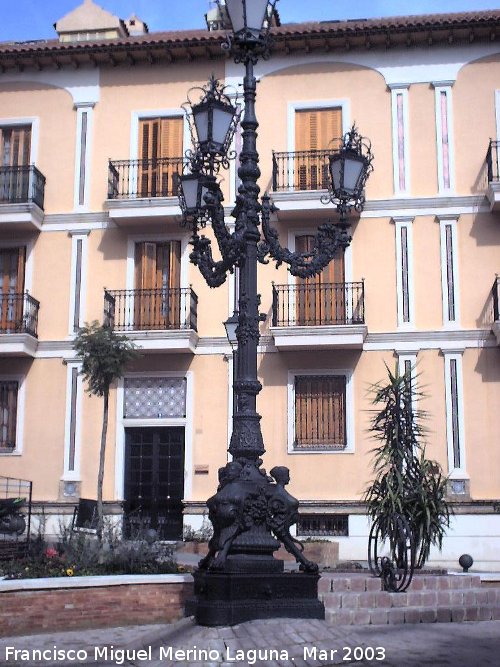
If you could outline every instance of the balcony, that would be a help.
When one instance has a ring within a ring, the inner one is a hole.
[[[490,140],[486,158],[487,173],[488,179],[488,187],[487,194],[490,204],[490,211],[500,211],[500,157],[499,153],[500,141],[496,141]]]
[[[273,285],[272,325],[271,330],[277,348],[284,350],[325,349],[339,348],[348,349],[362,349],[367,333],[364,309],[364,282],[309,285],[305,284],[287,285]]]
[[[500,277],[496,276],[492,289],[493,311],[493,324],[492,329],[496,337],[498,345],[500,345],[500,302],[499,304],[500,296]]]
[[[167,217],[177,216],[181,215],[177,197],[179,175],[181,175],[185,158],[180,157],[165,158],[109,161],[108,176],[108,193],[107,206],[110,218],[121,226],[133,225],[139,223],[162,221]]]
[[[33,165],[26,165],[22,166],[0,166],[0,228],[11,231],[18,230],[23,231],[36,229],[40,230],[44,215],[44,193],[46,180],[42,173]]]
[[[321,203],[318,191],[327,190],[329,181],[329,156],[333,153],[331,149],[290,152],[273,152],[272,187],[273,193],[273,200],[279,207],[278,216],[285,212],[288,219],[294,215],[300,217],[304,211],[310,210],[327,217],[331,217],[331,212]]]
[[[0,356],[34,356],[37,345],[37,335],[39,302],[27,293],[0,294]]]
[[[125,333],[143,349],[152,352],[194,352],[198,340],[197,329],[197,309],[198,297],[191,288],[177,288],[159,289],[105,290],[104,299],[104,323],[119,332]]]

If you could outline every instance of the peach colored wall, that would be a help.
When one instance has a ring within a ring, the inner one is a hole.
[[[25,386],[25,408],[23,450],[21,456],[0,456],[0,475],[33,480],[33,497],[39,500],[52,500],[57,497],[59,481],[63,473],[63,464],[64,422],[66,411],[66,368],[60,359],[43,359],[32,361],[17,359],[0,359],[0,373],[26,373]]]
[[[264,388],[258,399],[257,408],[261,415],[266,452],[264,460],[267,471],[277,464],[289,466],[292,474],[292,493],[303,499],[358,500],[371,477],[371,450],[376,444],[369,432],[371,402],[369,386],[385,377],[384,361],[392,370],[397,362],[391,352],[340,351],[272,353],[259,357],[259,375]],[[2,361],[1,374],[26,373],[26,407],[23,456],[0,456],[1,475],[27,477],[34,481],[34,492],[38,501],[55,499],[63,467],[64,419],[66,412],[66,368],[59,359],[29,361],[11,359]],[[287,450],[288,409],[286,384],[289,370],[350,370],[354,371],[354,413],[355,453],[289,454]],[[194,482],[190,500],[202,500],[212,493],[217,483],[217,469],[227,461],[228,383],[228,366],[222,355],[145,355],[129,370],[145,372],[161,370],[193,373],[193,410],[192,469],[186,470]],[[500,415],[495,408],[500,398],[499,349],[467,350],[463,356],[466,460],[473,498],[496,498],[500,492],[498,480],[490,471],[498,469],[499,452],[492,448],[491,435],[500,429]],[[423,351],[418,354],[417,367],[425,396],[417,405],[430,415],[425,423],[427,430],[427,457],[437,459],[447,472],[447,455],[445,415],[444,358],[438,351]],[[83,401],[81,449],[82,497],[94,497],[102,418],[102,399],[85,396]],[[115,483],[116,395],[113,389],[111,396],[104,491],[106,500],[114,499]],[[209,465],[209,475],[194,475],[195,465]]]
[[[438,191],[438,177],[437,164],[436,139],[435,90],[429,82],[424,84],[414,84],[410,86],[408,98],[409,113],[410,173],[410,191],[412,196],[423,197],[435,196]]]
[[[39,322],[39,340],[61,340],[68,336],[69,318],[71,247],[71,237],[65,232],[41,233],[36,240],[33,261],[33,295],[40,301]]]
[[[443,323],[442,302],[441,271],[440,240],[440,227],[434,216],[417,216],[412,223],[413,249],[414,297],[415,301],[415,323],[417,329],[424,329],[433,330],[442,328]]]
[[[185,64],[180,63],[168,68],[161,67],[107,68],[101,70],[100,87],[100,101],[95,107],[94,118],[92,166],[93,174],[91,205],[93,209],[100,209],[107,196],[108,160],[128,160],[131,155],[131,121],[133,112],[178,109],[186,101],[189,88],[204,85],[212,73],[217,77],[223,77],[223,64],[211,61],[207,63]]]
[[[471,481],[471,496],[477,498],[498,499],[500,494],[498,470],[500,469],[500,450],[497,436],[500,426],[500,352],[499,347],[466,351],[463,357],[463,375],[467,379],[464,388],[464,410],[466,465]]]
[[[292,473],[291,492],[304,499],[358,499],[369,481],[370,453],[368,384],[384,378],[384,361],[392,368],[396,362],[392,352],[314,351],[304,352],[278,352],[259,357],[259,373],[265,387],[258,399],[266,448],[265,467],[288,464]],[[317,64],[290,68],[262,78],[258,88],[259,144],[263,189],[270,184],[272,150],[287,151],[287,101],[349,99],[351,120],[355,120],[361,132],[372,139],[376,166],[367,186],[367,200],[393,197],[391,95],[382,76],[372,70],[348,64]],[[164,68],[102,69],[100,97],[93,111],[91,211],[101,212],[106,198],[107,160],[129,158],[132,111],[176,109],[185,101],[188,89],[204,83],[213,70],[217,77],[223,74],[223,61],[180,65]],[[0,456],[0,474],[34,478],[36,499],[55,499],[63,469],[64,422],[66,411],[66,369],[61,358],[25,360],[0,357],[0,374],[27,373],[23,456]],[[287,376],[290,369],[323,369],[354,369],[355,453],[294,455],[287,452]],[[144,355],[131,370],[193,372],[193,465],[209,464],[209,474],[193,476],[192,500],[202,500],[215,491],[218,467],[227,461],[228,364],[222,355]],[[47,86],[9,84],[1,87],[1,117],[40,116],[40,135],[37,165],[47,177],[46,213],[64,213],[73,209],[74,159],[76,116],[70,94]],[[463,359],[466,457],[473,498],[499,498],[500,481],[490,473],[500,462],[490,436],[499,432],[499,347],[465,351]],[[494,90],[499,87],[500,62],[493,58],[465,66],[452,89],[457,187],[458,194],[480,193],[479,181],[489,136],[495,135]],[[352,280],[365,279],[366,322],[370,333],[391,332],[397,329],[395,231],[390,217],[363,218],[353,226]],[[461,327],[488,329],[491,323],[491,285],[498,266],[498,214],[463,214],[457,222]],[[68,337],[71,236],[64,232],[43,231],[36,237],[33,256],[33,296],[41,302],[39,328],[41,341],[62,341]],[[91,229],[88,240],[86,320],[102,319],[103,290],[125,288],[127,241],[130,235],[184,234],[174,219],[124,228]],[[440,234],[434,215],[416,216],[413,227],[416,329],[433,331],[442,329]],[[408,95],[410,122],[411,196],[431,197],[437,194],[435,94],[431,84],[411,84]],[[437,350],[427,350],[418,354],[418,369],[430,395],[420,403],[430,413],[427,454],[447,467],[445,409],[444,358]],[[197,268],[189,265],[188,280],[199,297],[198,318],[200,337],[225,337],[222,323],[229,311],[228,284],[214,291],[207,287]],[[82,496],[94,496],[103,401],[85,396],[83,403],[81,458]],[[116,391],[111,396],[104,497],[115,498]],[[271,282],[287,283],[286,267],[259,266],[259,290],[262,296],[261,312],[271,313]],[[288,230],[303,231],[329,215],[325,210],[321,215],[283,216],[278,224],[282,244],[288,244]],[[12,239],[11,233],[0,232],[0,245]],[[269,332],[270,316],[261,330]],[[229,174],[225,174],[224,189],[228,190]]]
[[[370,331],[391,331],[395,329],[397,324],[396,261],[395,246],[395,231],[394,224],[388,219],[379,219],[371,218],[360,220],[353,229],[352,233],[353,277],[354,281],[365,278],[365,318]],[[374,250],[378,247],[383,248],[383,261],[379,253]]]
[[[87,307],[86,321],[96,319],[102,322],[104,288],[112,290],[126,289],[128,238],[162,238],[162,235],[169,234],[180,239],[185,237],[185,232],[179,225],[158,223],[154,225],[137,225],[126,229],[116,228],[108,228],[104,230],[93,230],[88,236],[88,254]],[[198,329],[202,336],[225,336],[225,330],[222,323],[228,317],[228,283],[217,289],[209,289],[197,268],[189,263],[187,282],[181,287],[192,287],[198,298]],[[210,228],[204,232],[208,237],[214,238]],[[71,241],[68,236],[67,245],[71,248]]]
[[[480,194],[484,192],[486,180],[485,159],[490,138],[498,138],[495,119],[495,90],[500,90],[500,60],[498,56],[491,57],[470,63],[460,70],[456,82],[453,87],[454,129],[456,160],[456,189],[459,194]]]
[[[2,101],[0,111],[0,120],[24,117],[39,117],[39,140],[36,167],[43,173],[47,180],[45,188],[45,213],[58,213],[67,212],[73,209],[73,187],[75,156],[76,113],[73,109],[73,100],[69,92],[38,83],[34,84],[8,83],[0,86]]]
[[[176,354],[158,355],[145,354],[130,367],[129,372],[148,372],[155,373],[159,370],[183,374],[188,371],[193,374],[193,406],[187,406],[191,411],[188,418],[192,420],[192,443],[187,442],[186,447],[192,446],[192,455],[193,465],[209,464],[209,475],[194,475],[194,469],[188,469],[187,474],[193,477],[193,488],[192,499],[205,499],[217,483],[217,469],[227,461],[227,444],[228,365],[222,355],[216,355],[192,357],[188,354]],[[83,401],[82,422],[81,466],[83,483],[82,490],[82,497],[95,497],[99,447],[100,443],[102,419],[102,399],[86,396]],[[117,418],[116,390],[113,388],[110,395],[110,406],[104,486],[105,499],[114,499],[115,479],[115,449]],[[207,387],[212,387],[212,391],[207,391]]]
[[[498,221],[495,216],[482,213],[471,215],[462,215],[458,223],[459,281],[461,301],[461,325],[465,328],[490,328],[493,317],[492,295],[491,290],[495,276],[499,271],[499,248]]]
[[[260,153],[262,177],[260,186],[263,190],[269,188],[271,183],[272,151],[288,151],[287,127],[288,119],[288,103],[324,100],[350,100],[350,122],[356,122],[361,134],[371,138],[377,163],[390,165],[392,160],[391,115],[391,97],[382,76],[374,71],[351,64],[331,63],[292,67],[261,78],[258,89],[257,114],[260,122],[258,148]],[[393,195],[392,178],[392,169],[377,169],[371,176],[367,186],[367,198],[383,198]]]

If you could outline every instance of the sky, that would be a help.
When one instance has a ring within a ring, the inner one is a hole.
[[[412,4],[405,0],[280,0],[277,5],[283,23],[314,20],[318,21],[448,12],[454,12],[487,9],[500,9],[500,0],[414,0]],[[23,41],[55,38],[56,34],[52,24],[80,4],[80,0],[0,0],[1,19],[0,26],[0,41]],[[134,13],[148,24],[150,32],[166,30],[205,28],[204,16],[211,3],[207,0],[94,0],[102,7],[123,19]]]

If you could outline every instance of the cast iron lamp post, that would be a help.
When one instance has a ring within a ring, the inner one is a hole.
[[[208,553],[195,574],[195,596],[187,607],[200,623],[206,625],[232,624],[252,619],[278,616],[299,617],[324,617],[324,609],[317,599],[318,567],[304,557],[298,542],[291,537],[289,529],[297,520],[298,502],[283,488],[289,481],[286,467],[273,468],[270,478],[261,466],[265,450],[255,400],[262,388],[257,376],[257,348],[259,340],[260,296],[257,292],[257,262],[267,263],[271,257],[278,266],[285,262],[294,276],[305,277],[318,274],[332,259],[337,251],[350,243],[348,215],[352,207],[361,210],[364,204],[363,189],[371,169],[372,155],[369,146],[353,127],[344,138],[341,148],[332,153],[329,164],[330,186],[322,201],[336,205],[340,218],[336,224],[329,222],[318,227],[312,251],[307,253],[292,252],[280,245],[277,231],[270,224],[270,214],[276,210],[267,193],[259,200],[259,157],[256,145],[258,123],[255,112],[256,88],[254,66],[260,57],[269,58],[271,43],[269,31],[277,0],[228,0],[219,10],[226,13],[232,29],[225,46],[236,62],[245,64],[242,145],[238,173],[241,183],[233,212],[234,231],[230,232],[224,221],[223,196],[216,176],[236,156],[229,151],[239,114],[222,85],[212,77],[201,91],[201,101],[185,105],[192,132],[193,150],[188,152],[189,172],[180,177],[179,197],[183,215],[183,224],[191,229],[193,250],[189,258],[197,266],[210,287],[218,287],[235,268],[239,268],[236,369],[234,387],[233,427],[229,448],[233,460],[219,471],[218,492],[206,502],[214,530]],[[283,562],[272,557],[281,541],[300,563],[301,574],[284,573]],[[198,232],[211,222],[221,259],[214,260],[211,240]]]

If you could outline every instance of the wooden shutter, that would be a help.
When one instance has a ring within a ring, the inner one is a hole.
[[[0,144],[1,166],[26,166],[30,164],[31,141],[31,125],[23,126],[5,127],[0,130]]]
[[[342,112],[341,108],[302,110],[296,111],[295,118],[295,151],[300,152],[296,157],[295,172],[295,188],[303,190],[325,189],[328,184],[328,160],[315,155],[313,151],[323,151],[338,147],[338,142],[332,143],[332,140],[339,139],[342,135]]]
[[[180,280],[181,246],[180,241],[172,241],[169,245],[169,291],[170,297],[169,301],[168,316],[171,327],[176,328],[180,328],[181,322],[181,303]]]
[[[139,130],[139,197],[176,196],[177,184],[178,165],[171,158],[181,158],[183,151],[183,117],[144,119],[140,121]]]
[[[136,289],[134,295],[134,328],[142,330],[153,328],[154,316],[152,311],[153,295],[153,289],[155,281],[156,253],[156,244],[152,243],[142,242],[135,245],[135,283]]]
[[[136,288],[134,306],[136,328],[149,329],[179,328],[180,320],[180,259],[181,251],[180,240],[164,243],[144,242],[135,244],[135,282]]]
[[[346,381],[345,376],[296,376],[295,381],[295,447],[327,447],[342,448],[346,446],[346,408],[345,403]]]
[[[31,142],[31,126],[20,126],[0,129],[0,201],[21,202],[27,201],[29,184],[29,171],[26,167],[30,164]],[[1,167],[6,167],[2,171]]]
[[[173,117],[171,118],[163,118],[161,121],[161,157],[166,158],[182,158],[183,152],[183,117]],[[161,186],[162,196],[177,196],[179,165],[177,161],[171,160],[162,164],[161,173]]]
[[[321,325],[341,323],[345,321],[344,255],[344,254],[343,250],[339,252],[318,275],[306,279],[297,278],[296,318],[298,325]],[[315,238],[311,235],[296,236],[296,251],[304,253],[312,252]]]
[[[139,141],[139,172],[138,177],[139,189],[138,196],[147,198],[156,196],[156,181],[158,149],[158,141],[159,123],[158,119],[140,120]]]
[[[22,327],[23,318],[25,265],[26,251],[26,247],[18,247],[16,248],[10,248],[0,249],[0,331],[9,333],[18,330]]]

